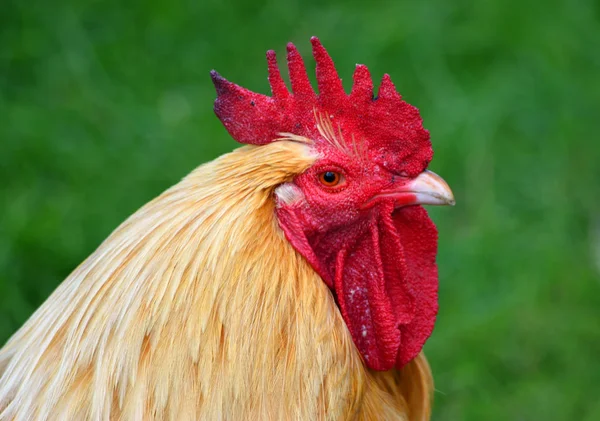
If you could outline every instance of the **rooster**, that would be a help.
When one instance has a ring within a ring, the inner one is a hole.
[[[272,97],[251,92],[211,72],[217,95],[214,111],[232,137],[247,145],[201,166],[127,219],[67,278],[0,351],[0,420],[428,420],[433,381],[421,349],[433,330],[437,309],[437,231],[421,204],[442,205],[455,203],[450,189],[441,178],[426,169],[432,157],[430,139],[417,109],[402,100],[388,75],[384,76],[376,96],[367,66],[356,66],[351,94],[345,93],[331,58],[317,38],[312,38],[319,94],[311,87],[301,55],[292,43],[287,48],[291,93],[280,75],[274,51],[266,53]]]

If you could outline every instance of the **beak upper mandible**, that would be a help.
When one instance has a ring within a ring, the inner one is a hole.
[[[397,185],[380,192],[366,202],[362,207],[364,209],[374,206],[381,201],[389,200],[393,201],[395,208],[412,205],[448,205],[452,206],[456,203],[453,194],[449,186],[441,177],[429,170],[425,170],[416,177],[407,181],[404,180]]]
[[[404,185],[402,190],[408,193],[412,193],[416,199],[413,204],[432,205],[455,205],[455,200],[452,192],[450,188],[443,178],[431,171],[425,170],[414,179]]]

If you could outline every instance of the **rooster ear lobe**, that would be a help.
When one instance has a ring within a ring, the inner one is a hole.
[[[229,133],[236,141],[246,144],[263,145],[271,142],[278,138],[278,133],[285,130],[285,116],[277,110],[274,99],[264,95],[253,92],[229,81],[213,70],[210,74],[216,89],[217,95],[214,105],[214,111]],[[275,89],[280,90],[276,77],[273,83]]]

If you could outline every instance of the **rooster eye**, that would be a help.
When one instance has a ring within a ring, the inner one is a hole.
[[[319,175],[319,179],[322,184],[328,187],[333,187],[339,184],[342,180],[342,176],[340,173],[332,171],[328,171],[324,172]]]

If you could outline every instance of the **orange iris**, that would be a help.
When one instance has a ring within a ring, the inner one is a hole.
[[[339,184],[342,178],[341,174],[337,172],[331,171],[328,171],[324,172],[319,175],[319,179],[322,184],[328,187],[333,187]]]

